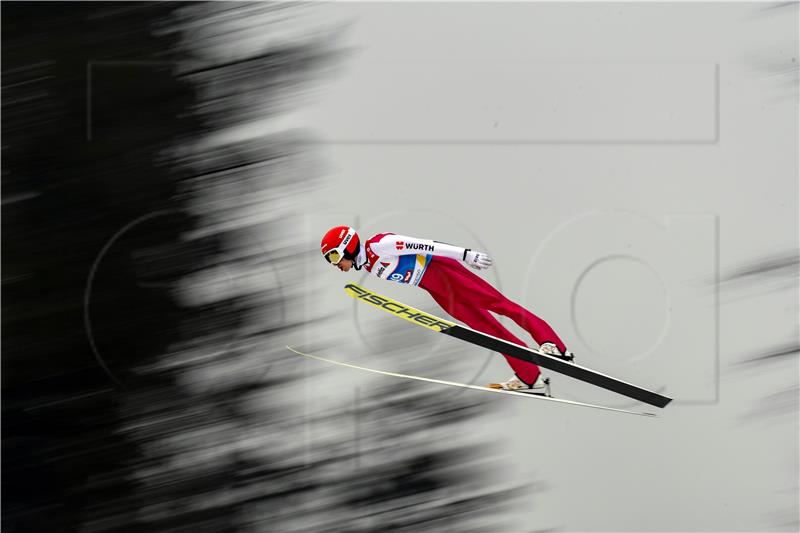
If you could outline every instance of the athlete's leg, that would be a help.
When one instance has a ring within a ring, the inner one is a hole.
[[[462,321],[470,327],[478,331],[486,333],[521,346],[527,346],[524,342],[518,338],[505,328],[492,314],[487,311],[476,308],[462,306],[458,306],[456,312],[453,316]],[[503,354],[506,360],[520,380],[529,385],[535,383],[540,374],[540,370],[538,366],[511,356]]]
[[[521,327],[530,333],[539,346],[548,341],[554,343],[563,354],[567,347],[552,328],[542,319],[518,304],[508,299],[498,292],[499,297],[491,302],[487,309],[500,315],[509,317]]]
[[[500,324],[493,315],[479,306],[473,306],[470,297],[472,290],[466,280],[453,276],[435,266],[439,258],[428,266],[424,279],[425,283],[420,284],[449,315],[476,330],[525,347],[525,344]],[[529,385],[534,383],[540,374],[539,367],[534,364],[503,354],[519,379]]]
[[[554,343],[563,354],[566,347],[554,330],[542,319],[518,304],[510,300],[487,282],[471,272],[457,261],[446,259],[443,265],[451,279],[457,280],[460,287],[468,288],[470,305],[474,305],[512,319],[516,323],[528,332],[539,345],[548,342]]]

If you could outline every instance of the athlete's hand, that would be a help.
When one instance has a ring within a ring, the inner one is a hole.
[[[489,255],[483,252],[474,251],[469,249],[465,251],[464,262],[469,266],[477,270],[487,269],[492,266],[493,261]]]

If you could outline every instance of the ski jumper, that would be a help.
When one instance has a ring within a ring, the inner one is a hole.
[[[422,287],[451,316],[476,330],[522,346],[527,346],[499,323],[492,313],[508,317],[528,332],[539,345],[548,342],[554,343],[562,353],[566,350],[565,345],[546,322],[521,306],[509,300],[487,282],[467,269],[460,261],[465,257],[465,249],[444,243],[388,233],[383,233],[374,236],[365,242],[356,260],[356,266],[364,269],[382,279]],[[520,380],[529,385],[534,384],[540,373],[539,366],[503,354]]]

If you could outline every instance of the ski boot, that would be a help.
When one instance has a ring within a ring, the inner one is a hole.
[[[555,343],[549,342],[545,342],[539,346],[538,351],[544,354],[552,356],[563,360],[567,362],[574,362],[574,354],[567,350],[562,354],[560,350],[557,347]]]
[[[550,397],[550,382],[549,378],[545,378],[540,374],[535,383],[531,385],[529,385],[523,382],[515,375],[508,379],[507,381],[498,383],[491,383],[486,387],[490,388],[506,390],[516,392],[541,395]]]

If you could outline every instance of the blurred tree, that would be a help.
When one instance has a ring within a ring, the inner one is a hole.
[[[475,492],[486,472],[469,467],[479,451],[460,442],[437,447],[421,438],[434,427],[443,434],[479,408],[407,388],[384,391],[371,398],[370,450],[352,451],[352,435],[339,412],[322,423],[340,420],[324,440],[311,442],[305,452],[297,442],[306,424],[291,385],[300,375],[299,363],[282,348],[305,319],[290,312],[302,295],[302,274],[293,267],[306,251],[289,218],[299,210],[293,200],[312,184],[317,169],[308,163],[306,138],[299,132],[277,132],[244,142],[226,140],[219,132],[251,120],[268,118],[295,104],[304,87],[336,57],[327,34],[303,30],[302,24],[272,40],[273,30],[285,30],[297,5],[266,3],[3,3],[2,29],[3,197],[2,224],[2,321],[3,531],[271,531],[308,530],[366,531],[377,528],[467,530],[475,515],[491,523],[507,493],[490,488]],[[402,455],[381,452],[388,443],[402,447]],[[363,454],[363,466],[353,471],[354,455]],[[417,410],[425,415],[407,421],[407,410]]]
[[[162,156],[163,150],[203,125],[190,111],[197,98],[190,82],[173,76],[177,35],[153,35],[152,26],[175,11],[176,4],[104,3],[10,3],[3,6],[2,29],[3,91],[3,200],[2,225],[3,269],[3,524],[7,531],[77,531],[90,510],[131,491],[130,481],[118,474],[137,452],[120,431],[119,405],[125,395],[118,383],[135,389],[153,382],[169,388],[171,380],[131,374],[130,369],[153,360],[176,338],[183,315],[165,286],[188,271],[201,255],[215,243],[180,243],[180,234],[194,225],[174,199],[179,181],[187,175]],[[96,353],[91,348],[84,325],[84,312],[89,310]],[[86,291],[93,271],[92,291]],[[141,222],[119,232],[138,218]]]

